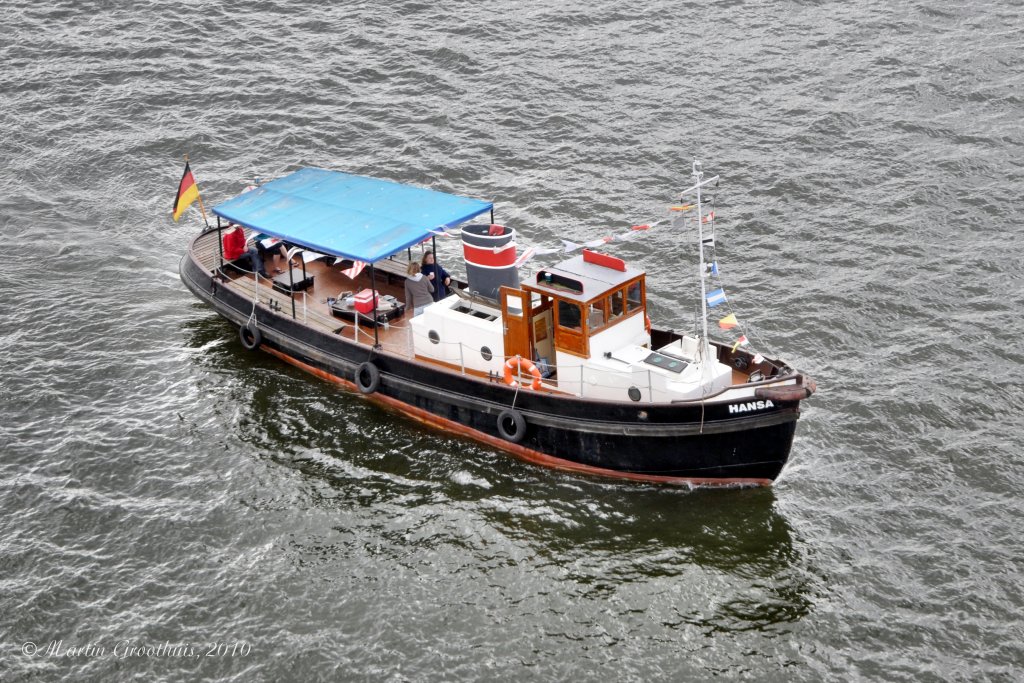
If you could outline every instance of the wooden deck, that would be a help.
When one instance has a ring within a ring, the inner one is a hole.
[[[331,266],[322,260],[306,263],[306,274],[313,277],[313,287],[290,295],[274,289],[271,282],[254,274],[242,274],[228,269],[225,285],[250,298],[256,297],[260,305],[288,316],[292,315],[293,305],[295,317],[311,327],[371,346],[375,339],[373,326],[369,324],[358,324],[333,315],[327,302],[327,298],[339,298],[344,292],[358,292],[372,287],[369,266],[354,280],[341,273],[343,265]],[[413,311],[409,308],[404,316],[378,327],[377,338],[385,351],[409,358],[413,357],[411,331],[408,323]],[[396,258],[375,263],[374,270],[377,291],[382,295],[389,294],[400,300],[404,300],[404,281],[407,262]],[[201,236],[194,244],[194,255],[206,271],[213,272],[220,264],[220,254],[217,231]],[[288,262],[276,252],[265,259],[265,268],[272,277],[281,272],[287,272]],[[293,277],[301,281],[303,270],[298,258],[294,258]],[[252,233],[246,229],[247,238]]]

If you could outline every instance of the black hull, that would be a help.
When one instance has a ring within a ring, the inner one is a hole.
[[[334,335],[313,329],[290,317],[290,311],[275,312],[258,305],[255,311],[263,349],[318,376],[357,390],[356,371],[365,363],[372,363],[376,370],[364,369],[361,388],[368,398],[401,411],[421,421],[480,440],[532,462],[571,471],[645,481],[702,485],[768,485],[779,476],[788,458],[799,413],[799,401],[773,401],[774,407],[738,415],[730,412],[727,404],[691,402],[668,404],[598,401],[512,388],[504,384],[380,352]],[[243,326],[253,312],[252,301],[218,282],[188,254],[181,262],[181,279],[194,294],[235,325]],[[506,411],[515,411],[522,421],[517,426]],[[503,435],[498,419],[504,415],[506,427]],[[372,384],[366,375],[379,375]]]

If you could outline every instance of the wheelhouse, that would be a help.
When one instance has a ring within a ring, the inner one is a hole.
[[[609,353],[625,344],[638,341],[645,337],[646,294],[644,272],[629,267],[620,259],[586,249],[582,255],[537,272],[533,282],[523,284],[520,289],[502,288],[502,312],[506,321],[505,338],[506,353],[540,360],[551,359],[557,367],[579,364],[579,360]]]

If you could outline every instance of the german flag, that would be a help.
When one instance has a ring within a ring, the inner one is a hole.
[[[182,214],[200,195],[188,162],[186,161],[184,172],[180,182],[179,187],[173,208],[173,219],[176,223]]]

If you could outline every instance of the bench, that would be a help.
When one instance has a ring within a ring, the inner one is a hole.
[[[387,258],[373,264],[374,272],[382,272],[385,276],[388,284],[395,284],[399,282],[403,283],[407,277],[407,263],[397,261],[392,258]]]

